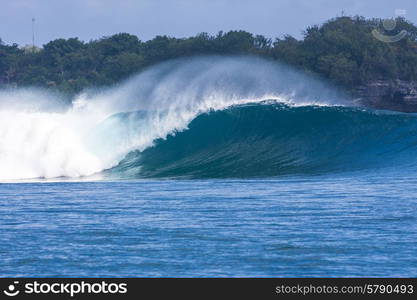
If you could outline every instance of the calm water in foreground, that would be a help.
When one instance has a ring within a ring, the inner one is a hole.
[[[157,181],[8,183],[0,184],[0,276],[73,276],[205,277],[236,276],[240,277],[267,276],[281,277],[318,276],[417,276],[417,180],[412,175],[351,173],[341,175],[298,177],[264,180],[221,180]]]

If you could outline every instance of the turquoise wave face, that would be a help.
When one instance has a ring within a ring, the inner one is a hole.
[[[142,151],[132,151],[114,168],[106,173],[111,176],[131,178],[233,178],[266,177],[293,174],[312,174],[328,172],[338,172],[395,166],[414,166],[417,161],[417,116],[404,114],[345,107],[314,106],[292,107],[280,104],[258,104],[231,107],[220,111],[212,111],[198,116],[189,124],[188,129],[170,135],[165,139],[155,140],[155,145]]]

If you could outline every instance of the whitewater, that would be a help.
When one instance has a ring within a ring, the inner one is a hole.
[[[260,102],[267,100],[293,105],[334,105],[343,103],[344,98],[341,93],[328,87],[319,80],[309,77],[282,65],[257,58],[243,57],[202,57],[168,62],[150,68],[115,87],[98,91],[88,90],[78,95],[70,102],[63,100],[61,95],[37,89],[25,89],[0,91],[0,180],[69,177],[82,177],[89,176],[114,167],[132,150],[142,151],[153,145],[154,141],[185,130],[190,122],[197,116],[210,111],[220,110],[236,105]],[[116,118],[119,113],[140,112],[132,114],[121,121]]]

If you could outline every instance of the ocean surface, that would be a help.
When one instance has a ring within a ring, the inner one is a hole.
[[[397,172],[355,172],[347,174],[332,174],[328,176],[293,176],[277,179],[249,180],[151,180],[83,182],[6,183],[0,185],[0,276],[99,277],[103,276],[160,277],[211,277],[234,276],[238,277],[371,276],[415,276],[417,272],[417,180],[414,175]]]

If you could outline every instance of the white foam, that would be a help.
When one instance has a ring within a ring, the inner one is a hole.
[[[186,129],[188,124],[199,114],[211,110],[223,109],[231,105],[262,101],[268,99],[295,105],[312,103],[329,105],[341,96],[318,81],[307,77],[280,65],[254,58],[231,58],[207,57],[192,60],[169,62],[152,68],[140,74],[117,87],[96,93],[82,93],[69,105],[65,105],[57,96],[35,90],[14,90],[0,93],[0,181],[20,179],[88,176],[114,166],[129,152],[135,149],[143,150],[152,145],[156,138],[165,138],[170,133]],[[110,118],[114,114],[139,110],[147,112],[139,116],[132,114],[119,120]]]

